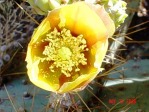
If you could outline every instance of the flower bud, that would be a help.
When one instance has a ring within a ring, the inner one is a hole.
[[[7,45],[3,45],[1,46],[0,47],[0,51],[4,52],[5,51],[7,50]]]
[[[6,54],[3,56],[3,58],[5,61],[9,61],[10,59],[10,55]]]

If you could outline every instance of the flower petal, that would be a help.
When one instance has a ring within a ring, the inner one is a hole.
[[[56,9],[49,13],[47,20],[49,20],[51,24],[51,28],[52,27],[58,26],[57,22],[58,24],[62,19],[62,21],[65,20],[65,28],[69,29],[75,35],[83,34],[84,38],[87,40],[87,44],[90,46],[91,46],[97,42],[95,41],[98,41],[106,38],[107,36],[107,30],[103,22],[100,17],[96,14],[96,12],[91,9],[85,2],[79,2],[77,3],[73,3],[75,4],[65,6],[59,9]]]

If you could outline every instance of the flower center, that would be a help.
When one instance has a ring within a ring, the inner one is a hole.
[[[59,49],[58,52],[58,56],[59,56],[61,60],[69,60],[70,59],[72,54],[71,50],[67,47],[63,47]]]
[[[56,28],[48,34],[46,35],[46,39],[42,40],[45,42],[47,42],[49,43],[45,48],[43,52],[43,56],[44,54],[45,56],[44,60],[50,61],[51,65],[49,68],[52,72],[54,72],[58,70],[60,70],[62,74],[67,75],[65,76],[69,77],[71,76],[71,72],[76,72],[80,71],[79,67],[80,63],[81,65],[85,65],[87,64],[87,60],[84,53],[89,50],[88,49],[86,44],[86,40],[83,37],[83,35],[80,35],[76,37],[72,36],[72,35],[68,29],[63,28],[60,33]]]

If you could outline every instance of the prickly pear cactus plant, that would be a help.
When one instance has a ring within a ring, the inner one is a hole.
[[[109,42],[108,40],[114,33],[117,27],[119,27],[124,21],[127,16],[126,11],[126,2],[119,0],[104,0],[96,4],[91,3],[83,1],[81,2],[79,1],[71,4],[63,5],[57,7],[52,9],[48,1],[44,0],[39,1],[40,5],[37,1],[32,0],[32,5],[34,9],[39,8],[39,10],[43,10],[46,11],[45,18],[34,32],[31,40],[28,46],[26,59],[27,65],[27,73],[32,83],[41,88],[53,92],[50,94],[57,94],[53,95],[58,101],[62,102],[65,95],[69,103],[70,98],[68,93],[72,94],[85,89],[95,78],[103,69],[101,66],[107,51]],[[67,105],[71,106],[72,102]],[[50,99],[50,103],[52,102]],[[61,109],[58,111],[62,111]],[[46,5],[43,4],[46,3]]]
[[[112,69],[116,69],[116,67],[110,63],[115,59],[115,57],[118,47],[117,43],[122,44],[124,43],[116,40],[119,35],[113,35],[115,31],[120,31],[118,34],[124,33],[121,26],[127,16],[126,11],[126,2],[119,0],[82,0],[84,1],[76,0],[26,0],[28,3],[21,1],[20,5],[14,1],[3,0],[0,5],[0,18],[2,21],[0,24],[1,31],[0,32],[1,39],[0,48],[0,59],[1,71],[11,59],[16,49],[23,47],[24,51],[26,51],[25,47],[28,43],[26,54],[27,70],[25,80],[28,75],[29,79],[28,82],[21,78],[15,82],[14,90],[23,92],[23,103],[21,104],[21,95],[16,95],[9,85],[4,85],[3,90],[5,90],[0,92],[0,99],[2,95],[6,96],[5,91],[6,92],[14,110],[17,111],[38,111],[54,112],[52,111],[61,112],[65,112],[72,111],[83,112],[90,111],[88,112],[103,110],[107,110],[111,112],[115,109],[115,105],[112,109],[109,105],[107,105],[98,98],[98,95],[101,95],[101,88],[103,80],[102,76],[107,76]],[[18,101],[20,105],[14,104],[13,97],[17,97]],[[38,15],[44,15],[42,22],[38,22],[41,16]],[[120,65],[120,64],[118,58],[115,63]],[[24,108],[17,108],[21,105],[24,105]],[[128,24],[126,24],[127,28],[123,30],[125,31],[128,29]],[[9,95],[8,91],[10,91],[13,96]],[[110,39],[113,39],[115,43],[111,42]],[[32,85],[29,81],[30,80],[35,85]],[[4,98],[0,100],[4,102],[5,98]],[[114,49],[110,46],[114,45]],[[0,71],[0,75],[4,74]],[[100,98],[104,101],[104,97]],[[9,111],[13,111],[11,107]],[[21,87],[20,83],[24,85]],[[37,23],[38,27],[35,27]],[[110,50],[107,50],[109,46]],[[105,66],[109,66],[109,68]]]

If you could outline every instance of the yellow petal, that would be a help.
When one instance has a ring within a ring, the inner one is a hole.
[[[65,19],[65,28],[69,29],[75,35],[83,34],[84,38],[87,40],[87,44],[90,46],[96,43],[97,41],[105,39],[106,36],[107,38],[107,30],[103,22],[100,18],[96,13],[96,12],[91,9],[85,2],[80,2],[65,6],[59,9],[57,9],[49,13],[49,15],[48,19],[52,25],[53,27],[58,26],[58,24],[61,20],[59,19]],[[55,16],[54,18],[53,20],[53,16]]]

